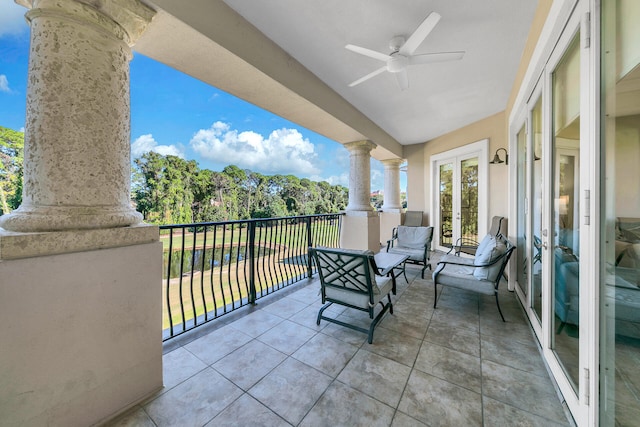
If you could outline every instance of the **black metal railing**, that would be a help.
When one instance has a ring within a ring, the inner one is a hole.
[[[248,304],[254,304],[258,299],[312,275],[313,269],[312,261],[308,254],[308,246],[338,247],[342,214],[317,215],[160,226],[160,237],[163,244],[163,340],[169,339]]]

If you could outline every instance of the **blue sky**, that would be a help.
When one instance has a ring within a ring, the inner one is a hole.
[[[266,174],[288,174],[348,186],[349,162],[348,152],[342,145],[277,116],[180,72],[134,52],[134,58],[131,63],[131,132],[132,158],[149,151],[177,155],[186,159],[197,161],[200,167],[219,171],[229,164]],[[29,29],[23,17],[26,9],[10,0],[0,0],[0,125],[18,130],[24,129],[29,38]],[[383,168],[380,162],[371,159],[371,190],[384,189]],[[406,175],[401,173],[401,187],[406,189]]]

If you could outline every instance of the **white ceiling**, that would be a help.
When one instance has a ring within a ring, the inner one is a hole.
[[[533,0],[347,0],[273,0],[265,1],[243,0],[225,0],[225,2],[298,61],[403,145],[424,142],[505,109],[537,2]],[[410,86],[406,91],[399,90],[395,76],[385,72],[351,89],[348,84],[385,64],[344,49],[349,43],[390,54],[389,41],[396,35],[409,36],[432,10],[437,12],[443,17],[415,54],[464,50],[467,54],[459,61],[412,66],[408,69]]]
[[[135,49],[310,129],[343,143],[362,137],[372,140],[392,154],[402,156],[402,145],[425,142],[505,109],[538,0],[224,0],[191,0],[187,3],[168,0],[147,0],[159,13],[148,31],[136,44]],[[466,52],[462,60],[409,67],[409,88],[403,92],[399,89],[394,75],[385,72],[351,89],[348,84],[385,64],[346,50],[345,44],[354,44],[389,54],[389,39],[398,35],[409,36],[432,10],[443,17],[415,54],[462,50]],[[376,158],[389,157],[384,153]]]

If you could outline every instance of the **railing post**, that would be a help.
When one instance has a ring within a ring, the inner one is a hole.
[[[248,298],[248,302],[255,305],[256,301],[256,284],[255,286],[256,268],[255,245],[256,221],[249,221],[248,224],[249,240],[248,238],[249,250],[249,263],[250,267],[249,276],[249,294]]]
[[[312,216],[308,216],[307,219],[307,247],[308,248],[313,246],[312,231],[311,224],[312,220]],[[307,250],[307,277],[310,278],[312,277],[312,260],[309,252],[308,249]]]

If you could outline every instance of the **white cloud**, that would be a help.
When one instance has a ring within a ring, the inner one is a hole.
[[[295,174],[307,176],[320,172],[315,164],[317,156],[314,145],[297,130],[284,128],[272,131],[267,138],[260,134],[252,131],[239,132],[226,123],[217,120],[209,129],[201,129],[193,137],[190,142],[191,146],[195,152],[203,158],[221,164],[233,164],[239,167],[272,174],[276,173]]]
[[[137,138],[131,145],[131,150],[132,158],[137,158],[150,151],[156,152],[162,155],[171,155],[183,158],[185,158],[184,153],[175,145],[159,145],[157,141],[153,138],[152,134],[145,134]]]
[[[6,92],[10,93],[11,91],[8,80],[6,76],[7,75],[0,74],[0,92]]]
[[[28,30],[28,25],[25,20],[24,16],[28,9],[19,5],[10,0],[0,2],[0,37],[7,35],[18,35]]]
[[[325,181],[332,185],[341,185],[348,188],[349,186],[349,174],[350,173],[346,172],[339,175],[333,175],[328,177],[324,177],[317,175],[310,176],[309,179],[313,181]]]

